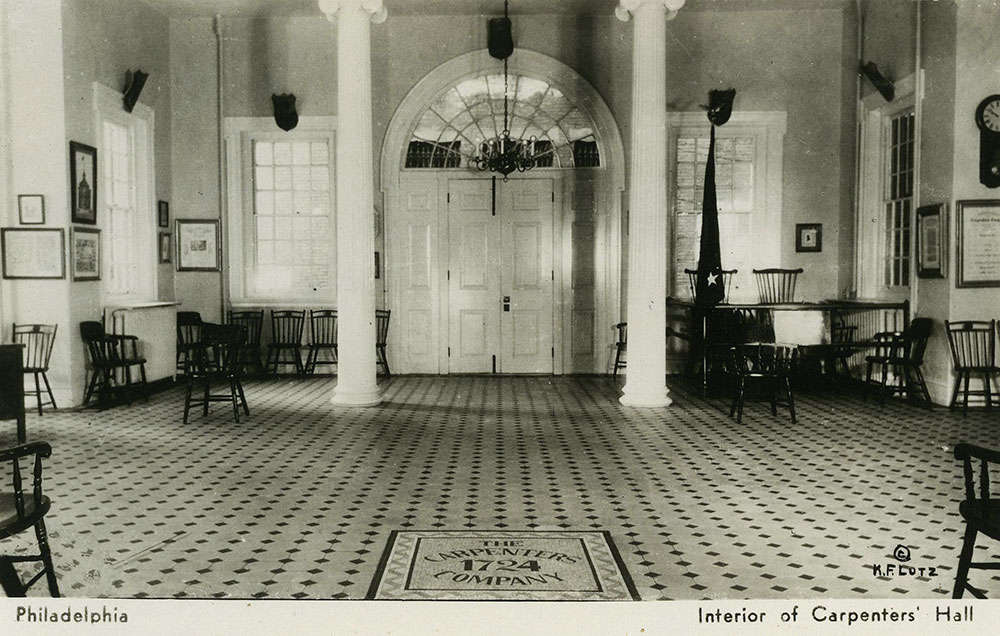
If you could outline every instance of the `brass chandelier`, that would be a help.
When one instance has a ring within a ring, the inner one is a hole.
[[[504,2],[504,18],[489,21],[489,47],[491,56],[503,59],[504,77],[503,116],[503,130],[497,136],[482,143],[479,148],[480,154],[474,158],[475,166],[481,171],[487,170],[501,174],[504,181],[508,181],[508,175],[515,171],[523,172],[535,167],[537,162],[534,149],[537,138],[533,135],[526,140],[511,138],[509,126],[509,113],[508,58],[513,49],[507,0]]]

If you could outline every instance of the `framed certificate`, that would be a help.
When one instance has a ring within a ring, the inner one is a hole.
[[[947,238],[947,207],[944,203],[922,206],[917,209],[917,275],[921,278],[944,278],[945,273]]]
[[[1000,208],[1000,200],[965,200],[958,201],[956,206],[957,244],[957,287],[1000,287]]]
[[[204,220],[178,219],[176,223],[177,271],[219,271],[220,267],[219,220]]]

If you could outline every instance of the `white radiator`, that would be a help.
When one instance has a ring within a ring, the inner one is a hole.
[[[105,328],[111,333],[137,336],[140,355],[146,358],[146,373],[148,382],[174,377],[176,373],[176,314],[178,302],[149,302],[124,306],[108,307],[105,311]]]

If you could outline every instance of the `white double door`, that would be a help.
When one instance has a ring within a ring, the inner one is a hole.
[[[448,210],[448,343],[449,373],[552,373],[554,361],[553,336],[553,180],[514,178],[507,182],[489,179],[457,179],[449,181]]]

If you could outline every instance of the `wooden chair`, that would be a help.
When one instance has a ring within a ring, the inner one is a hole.
[[[279,365],[284,364],[294,364],[297,374],[304,374],[304,365],[301,357],[302,337],[304,327],[305,315],[304,310],[271,310],[272,339],[268,346],[267,358],[265,364],[265,371],[277,374]],[[291,357],[283,357],[282,353],[287,353]]]
[[[797,276],[804,272],[802,268],[792,269],[770,268],[768,269],[756,269],[752,270],[755,277],[758,289],[760,303],[789,303],[794,302],[794,298]]]
[[[391,314],[391,310],[376,310],[376,346],[377,362],[383,369],[386,376],[391,375],[386,355],[386,347],[389,324]]]
[[[857,325],[849,325],[836,321],[831,324],[831,351],[827,359],[827,373],[836,373],[838,361],[844,376],[848,379],[852,379],[853,375],[850,368],[849,360],[854,351],[851,345],[855,340],[858,329]]]
[[[264,369],[261,353],[261,337],[264,315],[264,310],[239,310],[235,311],[231,310],[227,313],[227,323],[246,327],[246,338],[241,358],[243,365],[251,365],[259,373],[263,373]]]
[[[241,405],[245,414],[249,416],[249,410],[241,378],[243,364],[242,355],[245,350],[246,330],[245,326],[232,324],[222,325],[204,324],[202,330],[202,337],[198,345],[193,351],[191,363],[188,367],[187,382],[183,420],[186,425],[192,407],[202,406],[203,416],[207,416],[210,402],[228,402],[232,404],[235,421],[239,423]],[[226,390],[213,392],[212,386],[222,383]],[[201,383],[201,390],[195,395],[195,385]]]
[[[33,374],[34,384],[34,390],[25,390],[25,396],[34,395],[36,398],[38,414],[42,416],[42,406],[51,405],[53,410],[57,410],[54,397],[47,375],[51,355],[57,331],[57,325],[33,324],[27,324],[21,325],[13,324],[13,342],[24,345],[24,357],[23,374]],[[43,403],[43,393],[40,387],[40,376],[49,400]]]
[[[989,321],[967,321],[953,322],[945,321],[956,377],[950,408],[954,408],[957,402],[960,389],[963,395],[962,406],[963,416],[967,415],[968,401],[969,396],[984,396],[986,408],[992,407],[992,378],[1000,374],[1000,368],[995,361],[996,337],[996,320]],[[970,378],[975,375],[982,379],[982,389],[970,390]]]
[[[84,398],[84,404],[87,404],[96,392],[98,396],[98,406],[102,408],[108,405],[110,399],[117,394],[120,399],[123,395],[130,404],[137,389],[145,390],[147,385],[145,367],[146,359],[138,354],[138,337],[129,335],[107,334],[102,324],[96,321],[84,321],[80,323],[81,336],[87,348],[91,371]],[[132,369],[135,365],[139,367],[140,381],[133,381]]]
[[[0,420],[15,420],[17,440],[20,445],[26,442],[26,420],[24,394],[23,367],[23,346],[19,344],[0,345]]]
[[[613,377],[617,377],[619,369],[627,368],[627,322],[620,322],[613,326],[617,333],[617,339],[615,343],[615,357],[613,369]]]
[[[879,332],[874,335],[875,351],[866,357],[866,374],[864,395],[866,399],[870,388],[878,387],[881,403],[884,403],[885,396],[897,393],[904,395],[912,401],[916,399],[918,392],[926,407],[933,406],[921,369],[924,353],[933,328],[933,320],[929,318],[915,318],[905,332]],[[873,379],[874,368],[879,367],[879,375]],[[893,376],[891,383],[888,377],[890,370]]]
[[[777,414],[777,407],[780,402],[789,408],[792,424],[796,423],[794,400],[791,383],[799,351],[795,345],[758,342],[749,342],[735,345],[731,350],[731,368],[735,376],[736,388],[730,410],[730,417],[736,414],[738,424],[742,423],[742,419],[746,388],[749,380],[765,385],[770,398],[772,416]],[[784,399],[779,399],[779,393],[784,393]]]
[[[728,300],[733,276],[739,272],[736,268],[731,270],[720,270],[720,284],[723,286],[724,294],[721,302],[726,303]],[[689,288],[692,300],[697,300],[697,281],[699,270],[695,269],[684,269],[685,274],[688,276]]]
[[[314,374],[317,365],[323,364],[328,365],[336,365],[338,361],[337,340],[338,333],[337,310],[310,310],[309,314],[310,328],[310,333],[306,363],[306,373]],[[320,354],[323,350],[329,352],[333,358],[327,359],[320,359]]]
[[[193,352],[198,346],[201,338],[202,320],[199,312],[183,311],[178,311],[176,317],[177,342],[176,365],[177,370],[186,374],[187,368],[191,360]]]
[[[8,597],[25,597],[28,589],[44,575],[47,581],[49,593],[52,597],[60,597],[44,519],[51,506],[51,500],[43,494],[42,481],[43,474],[42,459],[51,457],[51,447],[47,442],[38,441],[0,450],[0,462],[11,467],[5,473],[12,475],[11,490],[0,491],[0,540],[10,538],[30,528],[34,528],[39,552],[35,554],[0,555],[0,584]],[[14,564],[27,562],[40,562],[43,569],[22,584]],[[25,492],[23,485],[21,461],[33,456],[31,491]]]
[[[954,458],[963,462],[966,498],[959,504],[959,512],[966,522],[966,527],[953,590],[953,598],[960,599],[966,590],[972,593],[976,598],[985,599],[986,595],[980,590],[968,583],[968,574],[970,569],[1000,570],[1000,561],[973,562],[972,558],[977,535],[981,533],[995,540],[1000,540],[1000,499],[990,497],[990,466],[1000,465],[1000,451],[987,449],[969,444],[959,443],[954,448]],[[979,470],[976,476],[973,466],[973,459],[979,460]],[[977,496],[975,485],[978,477],[980,489]]]

